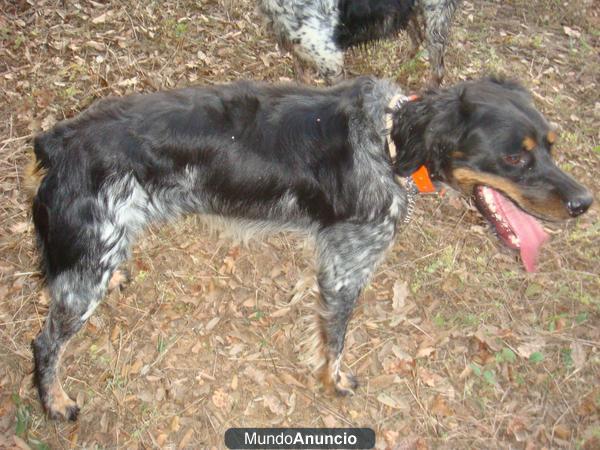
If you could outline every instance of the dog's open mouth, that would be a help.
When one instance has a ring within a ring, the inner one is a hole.
[[[521,257],[526,270],[530,272],[535,271],[539,251],[542,245],[549,237],[540,224],[535,218],[521,209],[505,196],[496,190],[487,186],[477,185],[474,189],[475,204],[483,216],[492,224],[501,240],[509,247],[520,250]]]

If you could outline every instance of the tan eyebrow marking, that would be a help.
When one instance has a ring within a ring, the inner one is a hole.
[[[459,151],[455,151],[452,153],[452,157],[455,158],[459,159],[464,157],[466,155],[463,152]]]
[[[557,136],[555,132],[553,131],[549,131],[547,134],[546,138],[549,144],[554,144],[557,138]]]
[[[524,149],[528,151],[532,151],[537,146],[537,142],[532,137],[528,136],[527,135],[524,139],[522,144]]]

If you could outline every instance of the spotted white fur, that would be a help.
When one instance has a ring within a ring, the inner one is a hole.
[[[398,185],[394,179],[394,170],[386,153],[387,126],[385,118],[390,100],[402,94],[400,88],[388,81],[368,78],[357,81],[362,93],[361,107],[350,116],[348,141],[352,147],[354,177],[363,181],[357,194],[354,216],[325,225],[302,209],[295,194],[290,190],[260,206],[260,218],[252,217],[243,206],[231,205],[225,197],[206,189],[204,167],[189,165],[162,178],[160,184],[142,184],[136,176],[126,171],[107,175],[98,191],[85,194],[86,207],[92,212],[77,231],[86,235],[78,237],[83,246],[77,260],[66,264],[48,280],[52,303],[44,328],[33,344],[36,361],[36,383],[43,403],[50,414],[60,415],[53,406],[49,386],[57,386],[58,353],[92,314],[105,294],[112,275],[128,257],[132,243],[148,224],[175,220],[183,215],[195,213],[215,224],[226,224],[245,240],[252,234],[292,229],[304,232],[316,242],[317,276],[321,297],[320,307],[316,311],[318,319],[315,323],[321,332],[326,329],[326,337],[312,350],[320,368],[327,364],[334,369],[332,375],[338,378],[346,328],[352,310],[362,290],[393,241],[397,223],[402,222],[411,201],[410,191]],[[59,213],[68,216],[71,203],[61,204]],[[70,418],[77,414],[76,409],[72,409]]]
[[[344,62],[343,50],[336,40],[335,31],[340,21],[341,13],[338,6],[338,0],[259,0],[260,10],[282,46],[294,52],[297,57],[315,66],[322,77],[335,81],[340,78]],[[408,28],[414,50],[425,40],[431,65],[433,82],[440,84],[444,74],[444,63],[443,59],[453,17],[460,0],[416,0],[414,11]],[[423,18],[424,34],[419,24],[419,16]]]

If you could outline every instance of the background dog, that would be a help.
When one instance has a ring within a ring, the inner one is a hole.
[[[223,86],[194,88],[101,100],[73,120],[65,121],[35,139],[35,175],[40,183],[33,201],[33,216],[52,302],[44,327],[34,341],[35,381],[42,402],[50,417],[76,419],[79,408],[62,389],[58,375],[61,354],[70,338],[79,330],[100,302],[120,264],[127,259],[132,241],[149,222],[170,220],[188,213],[214,215],[245,224],[302,230],[316,238],[317,269],[321,300],[317,311],[318,367],[322,381],[328,388],[344,395],[357,387],[354,378],[340,369],[347,324],[360,293],[393,240],[397,224],[408,219],[413,192],[395,181],[397,176],[407,176],[424,164],[432,175],[479,199],[483,212],[511,245],[521,249],[524,260],[534,261],[544,235],[533,215],[555,221],[583,214],[592,202],[590,193],[552,163],[550,151],[556,137],[523,88],[514,83],[490,79],[463,83],[448,89],[428,92],[409,102],[398,86],[383,80],[362,78],[325,89],[243,82]]]
[[[444,75],[444,55],[454,14],[460,0],[260,0],[260,9],[283,47],[292,51],[301,60],[316,66],[320,75],[330,80],[336,80],[342,77],[343,53],[346,49],[381,39],[395,36],[400,30],[407,29],[412,43],[412,56],[414,56],[421,43],[425,40],[431,67],[431,85],[440,85]],[[301,76],[302,70],[301,64],[297,61],[296,67],[297,75]]]

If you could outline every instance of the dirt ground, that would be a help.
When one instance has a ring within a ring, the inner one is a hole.
[[[328,398],[307,367],[302,344],[314,291],[313,249],[298,236],[281,234],[243,246],[212,236],[195,217],[149,231],[134,249],[129,266],[134,280],[124,291],[110,294],[71,344],[61,366],[65,389],[83,407],[78,423],[47,421],[31,386],[32,357],[29,344],[42,325],[49,304],[37,268],[28,199],[21,185],[32,134],[80,111],[98,97],[247,78],[277,80],[293,77],[291,56],[280,53],[253,10],[254,1],[212,0],[118,1],[0,0],[0,429],[0,448],[222,448],[225,429],[236,426],[372,427],[377,433],[377,448],[417,449],[438,448],[600,448],[600,228],[598,204],[579,220],[547,225],[554,236],[543,252],[538,273],[525,274],[515,254],[503,248],[468,201],[451,196],[430,195],[419,198],[415,218],[403,232],[362,298],[349,329],[345,361],[362,383],[354,397]],[[559,165],[590,187],[597,198],[600,187],[599,9],[593,0],[466,1],[458,14],[447,59],[447,84],[493,72],[519,78],[532,91],[537,105],[555,125],[560,135],[556,155]],[[407,59],[408,37],[404,36],[347,54],[350,72],[391,77],[416,92],[430,75],[425,56]]]

